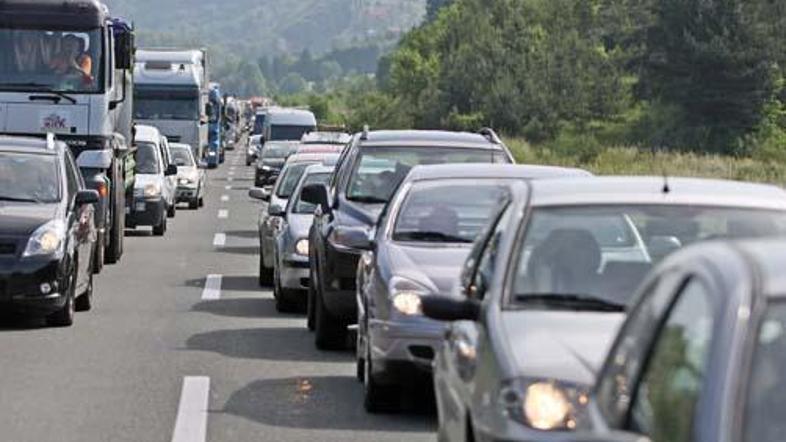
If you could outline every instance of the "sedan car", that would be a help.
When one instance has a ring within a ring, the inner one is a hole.
[[[177,179],[176,202],[183,202],[188,203],[190,209],[194,210],[204,206],[204,197],[206,189],[206,174],[204,170],[206,167],[206,163],[198,163],[194,157],[191,146],[184,144],[171,143],[170,148],[172,154],[173,162],[177,167]]]
[[[723,181],[645,177],[602,177],[590,179],[544,180],[515,185],[509,203],[502,205],[487,234],[481,237],[465,263],[456,298],[422,296],[422,308],[427,317],[452,321],[434,364],[434,382],[438,407],[440,440],[560,440],[579,425],[581,409],[587,404],[587,394],[629,308],[635,303],[635,291],[652,267],[669,254],[685,246],[710,239],[786,234],[786,192],[776,187]]]
[[[786,270],[786,242],[782,239],[710,242],[689,248],[664,260],[648,277],[610,352],[585,412],[577,417],[577,427],[591,429],[597,440],[635,441],[743,441],[772,442],[781,441],[786,427],[782,419],[786,398],[786,297],[783,275]],[[771,227],[764,227],[750,235],[767,234]]]
[[[274,186],[270,191],[263,191],[259,189],[251,189],[249,195],[253,198],[264,201],[258,219],[258,227],[260,246],[259,275],[259,282],[263,287],[273,283],[274,249],[275,238],[281,225],[282,217],[277,215],[283,213],[288,201],[301,177],[307,167],[314,164],[335,165],[339,155],[330,151],[319,153],[294,154],[290,156]]]
[[[269,141],[264,144],[259,158],[256,165],[254,182],[256,187],[262,187],[274,184],[284,166],[288,157],[297,151],[299,143],[290,141]]]
[[[414,166],[426,164],[496,163],[512,163],[513,159],[507,147],[489,130],[478,134],[440,131],[365,131],[355,135],[352,141],[343,151],[334,176],[329,185],[312,185],[304,188],[303,199],[319,206],[310,235],[310,264],[313,283],[313,303],[309,307],[311,322],[315,329],[315,346],[320,349],[343,349],[347,340],[347,326],[357,321],[356,287],[356,272],[361,251],[344,242],[349,232],[364,228],[368,233],[399,184]]]
[[[274,244],[274,278],[273,291],[277,310],[281,312],[290,312],[304,309],[307,304],[306,291],[310,285],[309,264],[308,259],[309,251],[308,236],[316,206],[301,200],[301,191],[304,186],[320,183],[327,183],[335,168],[322,165],[311,165],[306,168],[291,197],[288,202],[285,210],[281,213],[282,223]]]
[[[397,406],[403,390],[422,386],[430,388],[432,360],[441,344],[445,327],[443,323],[423,317],[419,309],[420,296],[448,296],[474,241],[488,223],[499,205],[505,202],[509,194],[508,187],[511,182],[541,178],[590,176],[582,170],[553,167],[473,164],[465,165],[416,166],[400,186],[381,218],[373,239],[362,228],[355,233],[357,248],[367,250],[360,260],[357,275],[358,330],[357,337],[357,372],[365,387],[365,407],[370,413]]]
[[[94,219],[94,204],[99,202],[97,191],[87,189],[68,147],[50,136],[47,140],[12,137],[0,137],[0,304],[23,312],[45,317],[48,324],[55,326],[70,326],[74,320],[74,312],[89,310],[92,303],[94,254],[97,235]]]

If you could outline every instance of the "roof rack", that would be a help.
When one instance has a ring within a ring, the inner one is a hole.
[[[369,136],[370,128],[368,124],[367,124],[363,126],[363,130],[360,139],[364,141],[368,140]]]
[[[504,144],[500,137],[496,133],[493,129],[486,127],[479,129],[478,134],[483,136],[492,143],[502,145]]]
[[[46,134],[46,146],[47,150],[55,150],[56,144],[55,134],[51,132],[50,132]]]

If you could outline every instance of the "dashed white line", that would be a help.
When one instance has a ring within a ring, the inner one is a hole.
[[[225,209],[222,209],[218,211],[218,218],[221,219],[227,219],[229,216],[229,211]]]
[[[227,180],[227,182],[232,182],[233,180],[233,178],[232,177],[228,177]]]
[[[213,245],[217,247],[221,247],[225,245],[226,241],[226,234],[222,233],[216,233],[214,237],[213,244]]]
[[[222,195],[221,197],[221,201],[224,202],[228,202],[229,200],[229,196],[227,195]]]
[[[225,190],[232,190],[232,186],[231,185],[227,185],[226,187],[225,185]]]
[[[216,274],[212,274],[207,276],[202,294],[202,300],[217,300],[221,298],[222,275]]]
[[[231,169],[228,173],[228,175],[231,176],[229,177],[234,176],[235,172],[232,170]]]
[[[209,400],[210,382],[210,378],[205,376],[188,376],[183,379],[182,390],[174,429],[172,437],[172,442],[205,442],[207,433],[207,424]]]

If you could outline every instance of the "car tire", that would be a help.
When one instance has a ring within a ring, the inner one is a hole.
[[[346,347],[347,331],[345,324],[337,319],[327,310],[320,292],[318,292],[315,301],[315,344],[318,349],[323,350],[341,350]]]
[[[153,234],[156,236],[162,236],[166,233],[167,227],[167,218],[165,215],[162,219],[162,220],[158,226],[154,226],[153,229]]]
[[[316,286],[316,281],[313,270],[310,270],[309,281],[309,285],[307,293],[306,309],[307,319],[307,327],[309,331],[315,331],[315,307],[316,291],[315,284]]]
[[[167,214],[166,214],[168,218],[175,218],[176,214],[176,205],[174,202],[172,205],[168,207],[167,212]]]
[[[192,210],[197,210],[199,207],[199,200],[200,199],[196,198],[189,202],[189,209]]]
[[[77,267],[74,265],[73,275],[71,276],[67,290],[65,305],[59,310],[46,317],[46,321],[47,325],[55,327],[68,327],[73,325],[75,313],[75,305],[76,277]]]
[[[395,411],[397,405],[398,396],[394,387],[380,385],[372,374],[373,362],[370,356],[370,346],[366,346],[369,348],[366,353],[366,359],[364,365],[364,407],[367,412],[372,414]]]
[[[202,206],[203,208],[205,204],[204,201],[204,197],[199,197],[198,201],[198,205],[201,209]]]
[[[273,288],[276,311],[280,313],[293,313],[297,312],[297,306],[293,299],[293,294],[291,290],[283,289],[280,285],[280,279],[277,273],[274,270],[274,277]]]
[[[263,253],[260,245],[260,252],[259,257],[260,261],[259,264],[259,285],[262,287],[271,287],[273,283],[273,269],[268,268],[264,266],[264,262]]]
[[[251,161],[247,159],[246,161],[246,165],[247,167],[251,166],[252,162]]]
[[[100,274],[103,269],[105,261],[105,235],[99,235],[99,239],[95,242],[95,248],[93,254],[93,261],[92,268],[94,274]]]
[[[80,312],[90,311],[92,309],[93,291],[93,273],[91,272],[89,276],[88,286],[84,293],[80,294],[75,301],[75,311]]]
[[[119,221],[113,216],[113,222],[110,228],[109,243],[106,247],[106,251],[104,255],[104,262],[107,264],[115,264],[119,261],[122,254],[122,248],[125,232],[124,220],[121,226]]]
[[[361,332],[359,329],[357,334],[356,349],[356,377],[358,381],[362,383],[365,382],[365,359],[367,351],[365,346],[361,345],[361,339],[360,341]]]

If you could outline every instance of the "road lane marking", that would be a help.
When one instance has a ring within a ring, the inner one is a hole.
[[[231,185],[227,185],[226,187],[225,185],[225,190],[232,190],[232,186]]]
[[[234,170],[230,170],[228,174],[230,177],[235,175],[235,174]]]
[[[229,217],[229,213],[228,210],[224,209],[222,209],[218,211],[218,218],[221,219],[226,219]]]
[[[216,274],[211,274],[206,277],[205,284],[202,295],[202,300],[217,300],[221,298],[222,275]]]
[[[217,247],[221,247],[225,245],[226,241],[226,234],[222,233],[216,233],[214,237],[213,244],[213,245]]]
[[[221,197],[221,201],[224,202],[228,202],[229,200],[229,196],[227,195],[222,195]]]
[[[227,180],[227,182],[232,182],[233,180],[233,178],[232,177],[228,177]]]
[[[210,378],[205,376],[188,376],[183,379],[180,401],[172,438],[172,442],[206,442],[210,384]]]

